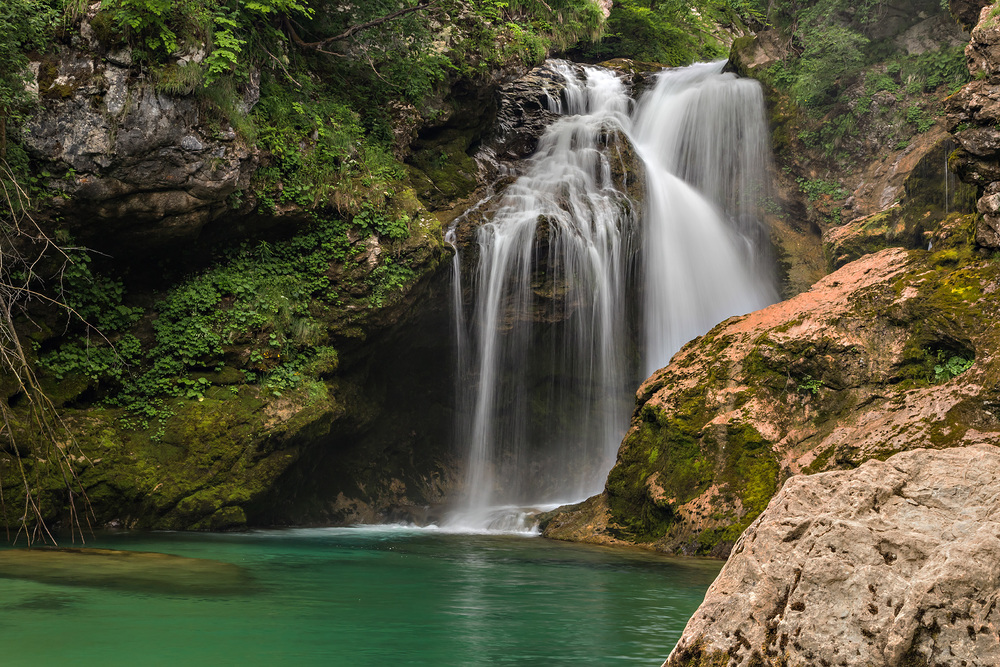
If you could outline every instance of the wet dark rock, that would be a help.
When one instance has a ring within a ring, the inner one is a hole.
[[[493,127],[475,158],[483,168],[485,181],[490,182],[512,171],[511,163],[516,163],[531,156],[537,148],[539,140],[547,127],[560,116],[555,107],[566,86],[565,78],[552,66],[554,62],[550,61],[533,69],[522,77],[499,88],[497,116]]]
[[[983,7],[991,4],[989,0],[951,0],[949,4],[951,13],[957,20],[964,30],[971,30],[978,23],[980,13]]]

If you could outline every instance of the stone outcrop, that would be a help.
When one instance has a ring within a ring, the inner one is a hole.
[[[668,366],[653,374],[637,391],[637,407],[602,496],[547,518],[546,536],[594,542],[637,542],[662,551],[723,555],[790,475],[854,467],[867,460],[919,447],[949,448],[1000,439],[1000,357],[1000,332],[994,324],[1000,316],[1000,265],[953,246],[935,253],[890,249],[864,256],[818,282],[810,291],[746,316],[732,318],[682,348]],[[966,237],[971,220],[965,217],[965,232],[953,232],[956,238]]]
[[[996,6],[986,6],[981,9],[978,23],[972,31],[971,40],[965,51],[970,72],[975,79],[947,100],[947,125],[961,146],[951,157],[949,162],[962,179],[976,187],[979,195],[977,209],[981,216],[975,230],[975,243],[990,249],[1000,248],[1000,130],[997,125],[1000,120],[1000,18],[994,14]],[[963,9],[967,14],[969,7]]]
[[[840,666],[993,665],[1000,663],[1000,537],[1000,448],[983,444],[941,451],[920,449],[868,462],[856,470],[790,478],[762,515],[744,533],[664,667],[692,665],[763,666],[823,664]]]
[[[88,29],[84,29],[76,47],[62,47],[56,54],[43,56],[31,65],[41,106],[23,128],[22,141],[32,158],[46,165],[47,187],[62,194],[51,201],[78,238],[110,251],[127,246],[147,250],[154,246],[195,240],[206,224],[231,210],[229,196],[246,187],[258,163],[257,154],[224,122],[212,122],[194,96],[166,95],[131,67],[129,58],[112,58]],[[259,93],[252,85],[247,88],[247,99],[252,102]]]
[[[511,171],[511,165],[527,158],[533,154],[544,131],[559,116],[555,102],[559,100],[567,82],[550,61],[533,69],[523,76],[499,88],[497,92],[498,106],[496,121],[476,156],[487,181],[493,181]]]

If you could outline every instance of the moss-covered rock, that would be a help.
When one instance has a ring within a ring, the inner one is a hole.
[[[865,256],[821,280],[810,291],[750,315],[732,318],[685,346],[668,365],[649,378],[637,392],[637,408],[600,501],[592,501],[547,518],[546,536],[587,541],[627,541],[670,552],[723,555],[790,475],[856,467],[865,460],[919,447],[944,448],[997,439],[1000,426],[992,410],[1000,396],[1000,362],[994,353],[1000,337],[994,323],[1000,315],[1000,262],[978,257],[964,245],[933,252],[890,249]]]

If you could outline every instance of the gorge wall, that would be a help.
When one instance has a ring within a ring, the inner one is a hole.
[[[29,219],[67,252],[41,258],[33,284],[71,309],[53,308],[43,299],[28,299],[15,324],[28,356],[31,381],[5,370],[0,386],[6,406],[2,467],[3,490],[31,486],[25,498],[50,525],[69,525],[74,509],[92,525],[168,529],[215,529],[294,522],[346,523],[392,519],[427,520],[427,510],[455,487],[458,457],[451,447],[454,385],[443,228],[487,180],[470,156],[497,115],[496,89],[526,72],[532,59],[505,30],[532,17],[512,12],[500,23],[459,2],[450,17],[438,14],[397,27],[434,38],[424,44],[452,65],[429,89],[410,95],[394,92],[383,108],[352,111],[350,94],[374,98],[395,86],[367,64],[397,33],[388,29],[355,41],[347,57],[296,52],[289,41],[239,75],[205,84],[211,54],[194,38],[156,60],[111,10],[95,2],[69,19],[49,50],[29,54],[28,91],[38,102],[8,147],[8,157],[26,164],[35,202]],[[37,429],[40,400],[58,415],[48,431]],[[405,79],[416,86],[436,60],[407,71]],[[569,39],[580,22],[544,35]],[[388,132],[387,139],[374,139],[365,122]],[[318,17],[311,28],[329,31],[328,17]],[[28,238],[20,243],[29,257],[38,244]],[[388,58],[422,57],[397,50]]]

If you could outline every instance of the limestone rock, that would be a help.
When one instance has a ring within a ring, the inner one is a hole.
[[[818,282],[810,291],[756,312],[727,320],[680,350],[668,366],[653,374],[637,391],[637,408],[606,484],[603,503],[571,508],[550,518],[545,529],[546,536],[583,541],[626,540],[667,552],[724,554],[789,475],[854,467],[865,461],[920,447],[952,447],[1000,440],[1000,329],[1000,264],[949,248],[936,253],[890,249],[864,256]],[[967,236],[972,216],[964,216],[964,229],[951,231],[958,238]]]
[[[966,53],[969,69],[975,80],[947,100],[948,126],[962,147],[949,159],[949,163],[964,181],[977,187],[981,196],[977,208],[983,215],[975,230],[975,240],[979,245],[993,249],[1000,248],[1000,220],[996,193],[1000,191],[1000,132],[997,128],[1000,115],[1000,17],[994,15],[995,5],[981,8],[978,23],[974,29]],[[961,7],[967,15],[973,2]]]
[[[88,52],[64,47],[54,56],[47,56],[33,65],[42,108],[25,124],[22,140],[32,157],[48,165],[47,170],[55,175],[47,186],[64,194],[54,202],[73,214],[66,216],[78,238],[89,242],[96,238],[101,249],[113,246],[148,249],[162,243],[195,239],[203,226],[228,211],[227,198],[237,190],[246,187],[258,161],[254,152],[237,139],[235,132],[212,131],[196,100],[190,96],[172,96],[161,93],[114,58],[102,58]],[[242,101],[249,108],[260,94],[251,84]]]
[[[978,210],[982,216],[975,228],[975,241],[982,246],[993,248],[1000,248],[1000,182],[994,182],[989,187],[986,194],[978,201]]]
[[[995,16],[991,15],[992,6],[986,6],[981,9],[978,23],[971,33],[971,39],[965,51],[970,73],[975,77],[980,76],[992,77],[1000,73],[1000,23]]]
[[[984,444],[941,451],[920,449],[865,463],[859,469],[790,478],[760,517],[745,532],[664,666],[701,665],[749,666],[825,664],[841,666],[966,665],[1000,665],[999,610],[1000,585],[1000,448]]]
[[[738,73],[743,76],[752,76],[757,72],[762,72],[772,65],[786,58],[790,52],[787,42],[776,29],[767,29],[754,35],[737,38],[733,43],[727,68]]]
[[[952,20],[942,15],[938,15],[926,19],[917,23],[895,38],[896,45],[910,55],[918,55],[942,48],[962,46],[968,43],[970,38],[969,34],[963,32],[959,26]]]

